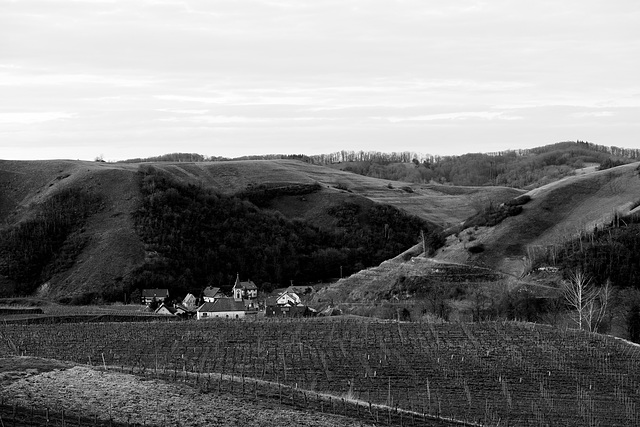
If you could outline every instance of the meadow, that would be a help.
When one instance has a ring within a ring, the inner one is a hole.
[[[318,410],[318,395],[333,396],[336,402],[359,402],[362,409],[347,411],[350,416],[371,416],[372,406],[406,414],[428,414],[420,420],[455,420],[475,425],[586,426],[621,426],[640,425],[640,348],[621,339],[573,330],[561,330],[541,325],[512,322],[459,323],[410,323],[347,319],[280,320],[250,321],[90,323],[0,325],[0,356],[17,355],[36,356],[101,367],[146,377],[191,383],[205,392],[226,391],[258,394],[258,382],[270,386],[270,398],[299,400]],[[322,410],[340,412],[339,408],[320,403]],[[235,378],[235,386],[225,381]]]

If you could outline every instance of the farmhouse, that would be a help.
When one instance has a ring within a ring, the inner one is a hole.
[[[300,297],[296,293],[288,291],[284,291],[276,297],[268,298],[266,302],[266,309],[265,314],[267,317],[278,316],[290,316],[294,317],[309,316],[313,315],[313,311],[308,307],[302,304]]]
[[[182,303],[183,306],[189,309],[193,309],[196,308],[197,303],[197,299],[193,294],[189,293],[188,293],[183,300]]]
[[[177,314],[177,310],[173,307],[164,303],[163,303],[155,310],[154,314],[167,315],[175,315]]]
[[[241,301],[236,301],[232,298],[220,298],[213,302],[206,302],[197,309],[197,320],[212,318],[224,318],[235,319],[244,318],[246,315],[245,304]]]
[[[143,289],[141,297],[142,299],[142,304],[149,305],[154,301],[162,302],[169,297],[169,293],[168,289]]]
[[[294,292],[289,291],[285,291],[276,297],[276,305],[281,306],[297,306],[301,304],[301,300],[299,296]]]
[[[192,316],[195,312],[182,305],[178,304],[173,306],[163,303],[154,311],[155,314],[166,315],[170,315],[179,316],[185,318]]]
[[[224,293],[223,295],[219,287],[215,287],[209,286],[203,290],[203,298],[204,302],[214,302],[218,299],[224,297]]]

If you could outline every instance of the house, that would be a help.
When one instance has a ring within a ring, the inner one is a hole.
[[[203,291],[203,298],[204,302],[215,302],[217,299],[225,297],[224,296],[219,287],[215,287],[209,286]]]
[[[173,307],[164,303],[162,303],[154,312],[155,314],[166,315],[177,315],[177,310]]]
[[[196,308],[192,309],[181,304],[175,304],[173,308],[176,310],[176,315],[179,316],[186,317],[190,317],[194,315],[195,313],[195,309]]]
[[[276,297],[271,297],[266,300],[266,307],[265,316],[269,317],[276,316],[283,316],[296,317],[311,316],[316,313],[308,307],[303,305],[298,295],[294,292],[284,291]]]
[[[189,309],[195,309],[197,304],[197,299],[193,294],[189,293],[188,293],[184,299],[183,298],[182,305],[185,307]]]
[[[301,305],[301,300],[299,296],[295,292],[285,291],[276,297],[276,305],[281,306],[296,306]]]
[[[178,316],[183,318],[187,318],[193,316],[194,311],[189,309],[183,305],[177,304],[173,306],[163,303],[154,311],[155,314],[166,315],[171,315]]]
[[[250,280],[245,282],[241,282],[238,273],[235,283],[233,287],[233,296],[234,300],[238,301],[247,300],[253,300],[257,299],[258,295],[258,289],[256,285]]]
[[[220,298],[213,302],[206,302],[197,309],[197,319],[222,318],[235,319],[244,318],[246,315],[245,304],[241,301],[236,301],[232,298]]]
[[[141,300],[142,304],[149,305],[154,301],[162,302],[169,297],[169,293],[168,289],[143,289],[141,297],[142,301]]]

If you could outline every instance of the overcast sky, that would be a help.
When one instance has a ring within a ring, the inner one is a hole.
[[[229,157],[269,153],[326,153],[339,150],[404,151],[446,155],[531,147],[578,139],[603,144],[640,149],[640,3],[636,0],[485,0],[5,0],[0,0],[0,159],[103,158],[115,160],[180,152]]]

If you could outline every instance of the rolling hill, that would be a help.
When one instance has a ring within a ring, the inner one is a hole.
[[[132,214],[141,206],[139,164],[60,160],[56,161],[0,161],[0,229],[6,237],[20,234],[20,226],[42,217],[65,216],[69,228],[58,236],[56,255],[45,263],[36,294],[49,298],[60,298],[89,293],[117,292],[123,281],[150,256],[136,229]],[[498,203],[522,194],[521,190],[498,187],[461,187],[409,184],[366,177],[292,160],[183,163],[144,163],[144,167],[160,170],[178,182],[190,184],[222,194],[233,195],[258,186],[273,188],[318,184],[320,190],[306,196],[284,195],[272,198],[268,209],[281,211],[288,218],[297,218],[325,228],[336,228],[335,218],[327,215],[328,209],[341,203],[372,204],[390,204],[443,228],[459,223],[489,203]],[[65,194],[82,195],[95,201],[91,211],[51,201]],[[10,295],[17,284],[5,274],[0,276],[3,293]],[[0,271],[7,268],[11,248],[0,251]],[[30,245],[38,246],[39,234],[23,234]],[[51,206],[57,206],[58,211],[52,212]],[[55,218],[46,220],[55,224]]]
[[[483,244],[484,251],[474,254],[466,249],[470,244],[469,239],[462,233],[449,239],[448,244],[437,253],[435,258],[441,261],[452,261],[484,266],[518,276],[526,273],[528,251],[561,244],[566,240],[610,222],[616,213],[626,215],[636,208],[640,202],[640,187],[639,162],[600,171],[593,171],[565,178],[525,193],[532,199],[523,207],[522,214],[508,218],[494,227],[485,227],[473,231],[474,245]]]
[[[397,301],[397,307],[411,309],[412,319],[421,315],[418,310],[421,300],[431,313],[437,311],[435,301],[439,304],[445,299],[448,308],[461,311],[474,318],[490,317],[499,304],[515,304],[520,306],[514,314],[521,318],[533,315],[526,308],[557,294],[554,290],[562,278],[557,274],[531,274],[535,255],[559,248],[568,241],[594,229],[609,224],[616,214],[625,215],[637,211],[640,203],[640,188],[639,163],[634,163],[599,171],[594,168],[585,169],[574,175],[524,193],[519,197],[526,201],[518,215],[509,216],[494,226],[462,226],[452,230],[445,244],[430,258],[425,258],[420,243],[392,260],[345,278],[321,290],[312,301],[320,306],[339,305],[351,312],[363,312],[357,302],[379,303],[383,301]],[[385,316],[393,316],[399,309],[391,309]],[[512,294],[513,301],[505,301],[505,294]],[[544,320],[534,314],[530,321]],[[479,216],[490,216],[493,212],[486,211]],[[437,290],[433,283],[443,285],[443,289]],[[494,212],[504,207],[494,205]],[[479,297],[493,303],[479,302]],[[503,306],[501,310],[512,310]]]

